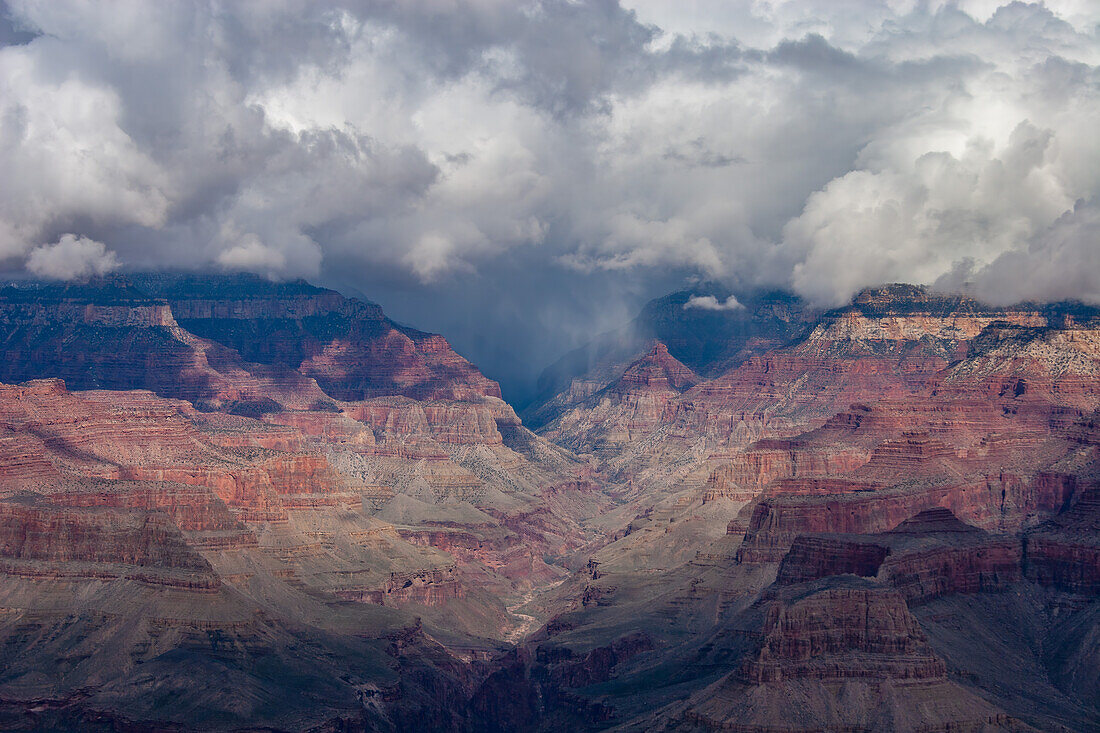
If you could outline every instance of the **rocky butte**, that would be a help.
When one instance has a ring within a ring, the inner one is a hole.
[[[137,274],[77,284],[19,283],[0,290],[0,730],[551,731],[1088,731],[1100,728],[1100,312],[1078,303],[990,305],[905,284],[868,289],[838,310],[820,312],[788,294],[700,287],[653,301],[635,321],[548,366],[539,398],[517,415],[494,383],[438,336],[395,323],[375,305],[300,281],[277,283],[246,275]],[[696,308],[707,297],[742,307]]]

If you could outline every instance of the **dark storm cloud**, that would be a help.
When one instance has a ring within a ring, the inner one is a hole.
[[[789,286],[822,303],[840,302],[865,285],[887,280],[953,283],[999,297],[1100,298],[1094,257],[1100,195],[1100,8],[1086,0],[1040,4],[898,0],[702,0],[682,7],[659,0],[422,0],[232,3],[13,1],[0,5],[0,166],[11,173],[0,182],[0,265],[51,277],[78,277],[115,268],[241,268],[277,277],[302,275],[362,291],[416,325],[445,331],[469,357],[518,384],[558,352],[626,318],[639,302],[696,275],[736,283]]]
[[[22,45],[28,43],[35,38],[37,34],[19,25],[12,16],[9,8],[5,0],[0,0],[0,47],[11,45]]]

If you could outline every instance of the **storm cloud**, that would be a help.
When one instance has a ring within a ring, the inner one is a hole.
[[[275,278],[302,276],[367,295],[398,316],[445,333],[491,374],[518,383],[569,346],[627,319],[640,302],[695,277],[722,281],[732,286],[786,286],[821,304],[839,304],[861,287],[886,281],[924,282],[1001,300],[1081,298],[1100,302],[1100,6],[1087,0],[1034,4],[965,0],[804,1],[416,0],[361,2],[119,2],[9,0],[0,11],[0,262],[11,273],[77,277],[109,268],[250,270]]]

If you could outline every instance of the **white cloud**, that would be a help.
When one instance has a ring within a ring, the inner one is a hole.
[[[693,296],[682,306],[686,309],[698,309],[714,311],[735,311],[745,308],[733,295],[728,296],[724,301],[720,301],[713,295],[705,296]]]
[[[1007,304],[1018,300],[1055,301],[1065,299],[1068,293],[1094,303],[1100,303],[1100,269],[1096,264],[1100,242],[1097,237],[1100,226],[1100,202],[1079,201],[1074,208],[1033,237],[1027,247],[1006,252],[984,267],[972,261],[963,261],[937,283],[942,289],[967,290],[986,302]]]
[[[285,257],[280,253],[265,245],[254,235],[247,235],[241,243],[232,246],[220,254],[217,259],[220,264],[228,269],[254,271],[273,271],[277,272],[285,266]]]
[[[791,250],[793,285],[803,294],[826,304],[839,304],[864,285],[891,281],[934,282],[965,261],[980,269],[1005,254],[1024,250],[1073,207],[1076,200],[1096,196],[1096,180],[1078,169],[1080,156],[1100,164],[1095,146],[1075,139],[1082,109],[1066,113],[1055,104],[1044,110],[1020,98],[1025,95],[1047,95],[1039,84],[1006,91],[998,80],[970,86],[966,98],[948,104],[955,112],[949,127],[939,112],[915,116],[893,127],[861,152],[859,168],[834,179],[809,197],[802,212],[783,227],[783,246]],[[1100,94],[1082,89],[1073,107],[1085,101],[1086,116],[1095,117],[1100,107]],[[1018,278],[1002,282],[1000,298],[1021,298],[1028,289]],[[1094,297],[1089,293],[1072,287],[1067,277],[1063,297]]]
[[[686,8],[647,0],[618,4],[490,0],[394,3],[173,4],[136,1],[111,10],[74,0],[10,2],[19,23],[42,32],[28,44],[0,48],[0,167],[15,172],[0,183],[0,261],[19,264],[34,245],[70,230],[108,243],[129,265],[248,268],[272,276],[353,277],[384,271],[424,287],[533,262],[540,277],[570,282],[560,297],[605,273],[658,280],[673,271],[794,288],[818,301],[837,302],[879,280],[945,281],[961,272],[1010,274],[1015,256],[1095,236],[1096,218],[1073,212],[1075,202],[1100,200],[1100,8],[1082,0],[1031,5],[981,1],[849,0],[700,2]],[[1051,272],[1044,293],[1095,298],[1090,284]],[[1024,295],[1035,290],[1018,278],[1006,280],[999,293]]]
[[[106,274],[117,269],[120,263],[115,253],[107,249],[103,243],[71,234],[64,234],[57,243],[38,246],[31,251],[26,262],[27,270],[38,277],[60,280],[70,280]]]
[[[0,220],[15,240],[0,245],[0,257],[22,254],[59,224],[78,217],[95,223],[108,222],[154,227],[164,224],[169,204],[166,178],[153,160],[121,127],[122,102],[117,91],[107,84],[96,83],[72,72],[52,69],[52,55],[67,52],[50,39],[38,39],[27,46],[0,48],[0,163],[7,172],[0,197]]]

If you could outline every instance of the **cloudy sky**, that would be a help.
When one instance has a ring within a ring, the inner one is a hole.
[[[591,0],[467,0],[110,2],[7,0],[0,13],[0,270],[68,279],[116,270],[163,268],[247,270],[273,277],[302,276],[377,300],[397,319],[442,332],[517,397],[537,369],[592,334],[628,320],[641,303],[697,279],[788,287],[823,304],[839,304],[862,286],[888,281],[926,282],[1000,301],[1076,297],[1100,303],[1100,2],[1084,0],[1002,4],[994,0]]]

